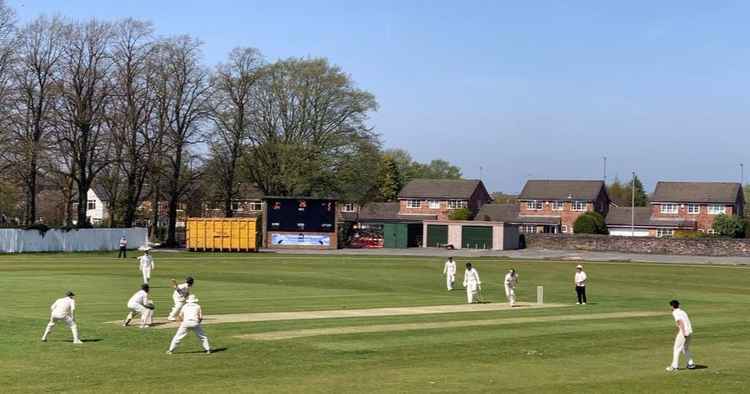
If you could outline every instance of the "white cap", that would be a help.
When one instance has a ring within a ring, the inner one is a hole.
[[[187,297],[186,302],[189,303],[196,303],[200,300],[193,294],[191,294]]]
[[[583,266],[579,264],[579,265],[576,266],[576,269],[583,269]]]

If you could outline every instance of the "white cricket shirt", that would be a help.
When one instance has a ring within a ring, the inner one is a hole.
[[[146,305],[148,301],[148,294],[145,290],[141,290],[137,292],[129,299],[128,304],[129,305],[135,304],[140,305]]]
[[[139,256],[140,268],[142,270],[149,270],[153,269],[153,260],[151,256],[149,255],[144,255],[140,257]]]
[[[65,297],[57,300],[51,305],[52,316],[58,318],[63,318],[69,316],[73,316],[73,312],[75,311],[75,300],[69,297]]]
[[[184,323],[191,324],[195,325],[200,323],[200,318],[202,313],[200,305],[195,303],[187,303],[181,310],[180,314]]]
[[[186,299],[189,294],[189,285],[186,283],[181,283],[183,284],[178,284],[177,287],[173,293],[173,300],[176,302],[185,302]]]
[[[685,336],[690,336],[693,332],[692,326],[689,318],[686,312],[679,308],[674,310],[673,310],[672,314],[675,320],[675,322],[682,321],[683,323],[684,332],[682,334]]]
[[[505,285],[510,288],[515,288],[517,284],[518,279],[518,275],[512,275],[511,273],[507,273],[505,277]]]
[[[575,282],[577,286],[585,286],[586,284],[587,277],[586,272],[582,271],[580,272],[576,272],[575,277]]]

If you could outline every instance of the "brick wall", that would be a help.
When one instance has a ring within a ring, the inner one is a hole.
[[[691,239],[669,238],[627,237],[600,235],[561,235],[539,234],[525,234],[526,247],[559,250],[595,251],[651,254],[686,255],[711,256],[731,256],[750,257],[750,239],[710,238]]]
[[[586,211],[574,211],[572,208],[572,202],[568,201],[563,201],[563,210],[553,210],[553,201],[544,201],[541,210],[528,209],[527,201],[521,201],[520,204],[519,216],[538,216],[561,217],[561,225],[567,226],[568,232],[573,232],[573,225],[576,219],[585,212],[594,210],[593,203],[590,202],[586,204]]]

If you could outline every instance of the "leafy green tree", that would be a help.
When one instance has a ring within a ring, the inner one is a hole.
[[[467,208],[462,208],[451,211],[448,216],[450,220],[471,220],[472,216],[472,212]]]
[[[578,217],[574,223],[574,232],[578,234],[608,234],[608,232],[603,216],[596,212],[591,211],[585,213]]]
[[[389,154],[385,154],[381,161],[378,176],[377,188],[378,190],[379,198],[385,201],[396,201],[399,193],[403,186],[402,177],[395,158]]]
[[[635,185],[635,207],[644,207],[648,205],[648,196],[644,189],[643,185],[639,178],[635,176],[634,180],[632,179],[626,184],[622,183],[617,177],[607,188],[609,198],[619,206],[628,207],[632,205],[632,198],[633,182]]]
[[[712,228],[717,235],[734,238],[741,238],[745,236],[745,224],[744,219],[733,215],[719,214],[714,220]]]

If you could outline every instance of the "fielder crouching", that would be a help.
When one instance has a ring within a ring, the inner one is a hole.
[[[133,295],[128,301],[127,306],[130,311],[123,323],[123,326],[128,326],[135,314],[139,314],[141,317],[141,328],[148,328],[152,324],[154,308],[154,304],[149,300],[148,295],[150,288],[148,284],[143,284],[140,290]]]
[[[52,329],[55,325],[57,321],[63,321],[71,329],[74,344],[80,344],[84,343],[80,340],[77,325],[75,319],[75,311],[76,307],[74,295],[73,291],[67,291],[64,298],[60,298],[53,303],[51,307],[51,314],[49,322],[41,339],[45,343]]]
[[[187,296],[186,303],[179,313],[181,322],[177,331],[170,344],[167,354],[172,354],[181,341],[188,333],[188,331],[194,331],[207,355],[211,353],[207,335],[204,332],[201,325],[203,319],[201,307],[198,303],[198,300],[194,294]]]

